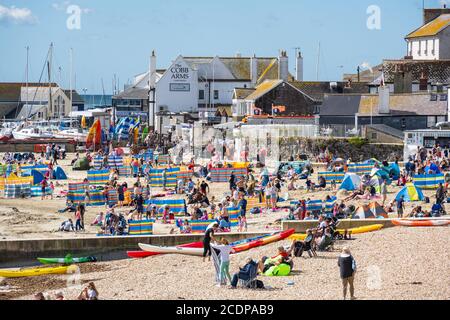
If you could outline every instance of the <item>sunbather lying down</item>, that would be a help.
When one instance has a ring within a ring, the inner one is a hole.
[[[293,268],[293,262],[289,255],[288,251],[286,251],[284,247],[278,247],[278,255],[272,258],[264,257],[258,262],[258,271],[262,274],[266,276],[288,276]]]

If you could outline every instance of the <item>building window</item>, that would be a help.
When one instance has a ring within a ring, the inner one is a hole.
[[[214,99],[217,100],[219,99],[219,91],[218,90],[214,90]]]
[[[205,98],[205,91],[203,90],[199,90],[199,98],[200,100],[204,100]]]
[[[377,140],[378,138],[378,136],[376,132],[372,132],[371,135],[371,140]]]
[[[436,124],[436,117],[434,116],[429,116],[427,119],[427,127],[430,128],[435,126]]]

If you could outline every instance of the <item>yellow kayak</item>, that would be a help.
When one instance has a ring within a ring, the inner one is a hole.
[[[374,224],[376,225],[372,225],[355,228],[349,229],[348,228],[347,232],[353,234],[351,235],[357,234],[361,234],[380,230],[383,228],[383,224]],[[303,241],[305,240],[307,235],[305,234],[295,234],[289,237],[290,240]],[[344,234],[346,230],[342,229],[338,229],[337,231],[342,234]]]
[[[74,266],[65,266],[61,267],[43,268],[38,268],[18,270],[10,270],[6,269],[0,270],[0,277],[6,278],[10,278],[29,277],[46,275],[55,274],[67,274],[69,270],[69,269]]]

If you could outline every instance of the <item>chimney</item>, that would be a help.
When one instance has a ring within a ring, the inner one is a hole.
[[[281,49],[278,63],[279,64],[278,69],[278,78],[281,80],[288,81],[289,71],[289,63],[288,59],[287,52]]]
[[[258,78],[258,60],[255,54],[252,58],[251,56],[250,63],[251,81],[253,86],[256,86]]]
[[[428,79],[422,71],[421,77],[419,81],[419,91],[428,91]]]
[[[379,103],[378,110],[379,114],[389,114],[390,112],[390,90],[388,86],[383,86],[379,88]]]
[[[446,7],[445,3],[442,8],[434,9],[424,9],[423,15],[424,17],[424,25],[434,20],[438,17],[443,14],[450,14],[450,9]]]
[[[152,52],[152,55],[150,59],[150,68],[149,81],[150,89],[151,89],[155,88],[156,84],[156,57],[154,49]]]
[[[299,81],[303,81],[303,59],[302,54],[299,50],[297,57],[296,58],[296,80]]]

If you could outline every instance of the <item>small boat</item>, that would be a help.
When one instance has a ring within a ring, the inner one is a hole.
[[[41,139],[50,139],[54,137],[54,134],[50,131],[42,128],[32,127],[26,127],[28,128],[24,128],[12,132],[14,139],[19,140]]]
[[[68,129],[62,130],[55,134],[55,138],[70,139],[72,139],[78,141],[85,141],[88,135],[88,133],[82,129],[80,128],[72,128]]]
[[[0,270],[0,277],[7,278],[11,278],[30,277],[46,275],[55,274],[65,274],[70,273],[70,268],[72,267],[66,266],[62,266],[64,267],[46,268],[38,268],[18,270],[10,270],[6,269]]]
[[[353,234],[351,235],[367,233],[381,230],[384,226],[381,224],[374,224],[376,225],[371,225],[343,230],[345,229],[338,229],[337,231],[342,234],[344,234],[346,230],[348,234]],[[303,241],[306,239],[307,235],[305,234],[295,234],[289,237],[290,240]]]
[[[143,251],[128,251],[127,253],[128,257],[133,258],[144,258],[152,256],[160,255],[162,253]],[[193,242],[195,243],[191,243],[183,245],[178,246],[178,247],[185,248],[203,248],[203,243],[201,242]]]
[[[69,255],[64,258],[37,258],[37,260],[43,264],[60,264],[69,265],[77,263],[88,263],[95,262],[98,260],[94,257],[88,257],[74,258],[70,255]]]
[[[400,219],[398,220],[392,220],[392,223],[397,226],[418,227],[429,227],[442,226],[446,226],[450,225],[450,220],[426,220],[422,219],[416,220],[406,219],[404,220]]]
[[[268,244],[283,240],[295,233],[295,229],[290,229],[290,230],[279,232],[272,234],[260,237],[253,238],[237,242],[231,245],[236,253],[247,251],[251,249],[267,245]],[[203,248],[193,248],[171,247],[153,246],[145,244],[139,244],[139,246],[142,250],[150,252],[154,252],[162,254],[180,254],[194,256],[203,256]]]

